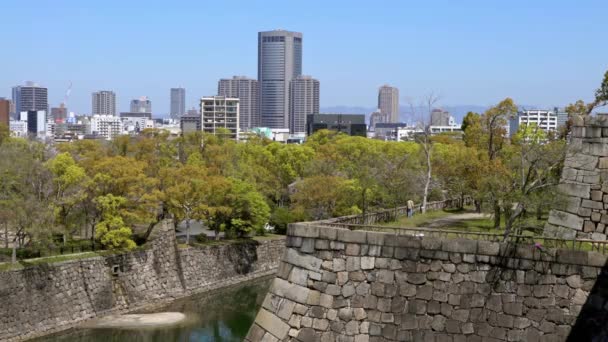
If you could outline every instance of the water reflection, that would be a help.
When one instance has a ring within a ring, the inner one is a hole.
[[[152,328],[140,329],[74,329],[70,331],[36,340],[38,342],[52,342],[83,341],[99,342],[103,341],[120,342],[124,341],[133,342],[153,342],[178,341],[189,342],[242,341],[251,325],[268,289],[271,279],[266,278],[224,290],[210,292],[203,294],[178,300],[167,306],[150,311],[143,311],[139,312],[162,312],[169,311],[185,313],[188,318],[185,322],[176,327],[157,329]]]

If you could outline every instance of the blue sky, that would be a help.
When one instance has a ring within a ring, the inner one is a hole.
[[[3,1],[0,25],[3,49],[0,55],[0,96],[10,97],[10,88],[27,80],[36,81],[48,87],[51,106],[59,105],[70,82],[73,86],[69,104],[70,109],[82,113],[90,112],[90,92],[108,88],[117,92],[119,111],[127,110],[130,99],[145,95],[151,98],[155,115],[168,112],[170,87],[183,86],[187,89],[187,106],[192,107],[200,96],[215,94],[219,78],[235,75],[257,76],[257,31],[280,28],[303,32],[304,38],[303,72],[321,80],[321,107],[339,105],[375,107],[378,86],[387,83],[399,87],[402,102],[412,99],[416,101],[431,91],[440,93],[444,105],[487,105],[495,103],[508,96],[523,104],[545,106],[566,104],[580,98],[590,100],[608,66],[605,19],[608,8],[608,1],[564,1],[560,0],[516,1],[315,1],[124,1],[92,1],[33,0],[29,1]]]

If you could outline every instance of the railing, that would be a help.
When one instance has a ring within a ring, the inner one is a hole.
[[[387,209],[362,215],[354,215],[339,217],[321,221],[324,223],[336,223],[372,225],[378,223],[389,222],[407,214],[407,206],[403,206],[392,209]],[[448,208],[459,208],[472,203],[472,199],[468,197],[459,198],[440,201],[428,202],[425,210],[440,210]],[[414,211],[420,212],[422,204],[416,204],[414,207]]]
[[[358,230],[375,231],[389,233],[393,233],[400,236],[404,235],[411,236],[414,238],[431,237],[446,239],[462,238],[495,242],[502,242],[523,245],[534,245],[540,248],[556,248],[572,250],[589,251],[596,251],[604,254],[608,253],[608,241],[604,240],[602,241],[586,239],[564,239],[549,237],[525,235],[508,235],[506,240],[504,234],[465,231],[452,229],[440,229],[420,227],[412,228],[371,225],[354,224],[339,222],[323,222],[322,225],[338,228],[344,228],[352,230]]]

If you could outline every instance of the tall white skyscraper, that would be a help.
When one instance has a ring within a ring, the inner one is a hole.
[[[289,128],[289,86],[292,79],[302,74],[302,33],[282,30],[258,32],[258,71],[259,93],[259,106],[262,126],[273,128]]]
[[[48,89],[28,80],[25,85],[12,87],[12,100],[15,106],[15,112],[18,113],[30,111],[44,111],[48,113],[49,109],[48,102]]]
[[[130,104],[130,112],[135,113],[152,113],[151,105],[151,101],[145,96],[143,96],[138,99],[133,99]]]
[[[230,79],[221,79],[218,83],[218,95],[233,98],[239,98],[239,112],[239,125],[241,129],[248,129],[261,126],[258,104],[258,81],[244,76],[235,76]]]
[[[170,117],[173,119],[177,119],[184,115],[186,111],[185,108],[185,89],[180,87],[181,88],[170,88]]]
[[[378,97],[378,107],[381,113],[385,115],[387,120],[391,123],[395,123],[399,122],[399,92],[396,87],[392,87],[388,85],[384,85],[380,87]]]
[[[306,119],[308,114],[319,114],[320,95],[320,82],[317,80],[309,76],[298,76],[290,82],[290,134],[302,135],[306,134]]]
[[[107,115],[116,116],[116,96],[113,91],[105,90],[94,92],[92,94],[92,115]]]

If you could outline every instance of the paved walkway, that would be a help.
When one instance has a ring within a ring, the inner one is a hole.
[[[430,228],[448,228],[455,225],[460,221],[470,220],[475,219],[483,219],[489,217],[489,214],[478,213],[474,213],[470,212],[468,213],[456,214],[437,219],[425,225],[425,227]]]

